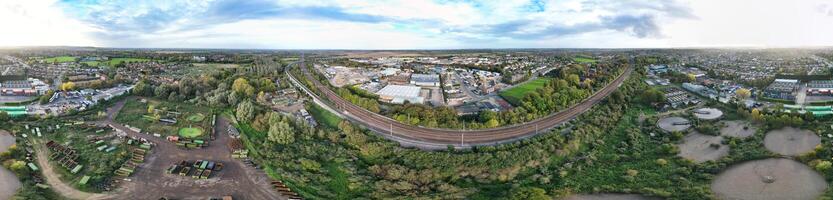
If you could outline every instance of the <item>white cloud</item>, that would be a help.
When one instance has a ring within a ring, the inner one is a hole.
[[[22,46],[45,45],[69,45],[84,46],[97,44],[91,39],[84,34],[95,30],[79,21],[66,17],[61,9],[53,6],[56,1],[50,0],[5,0],[0,3],[0,23],[4,27],[0,29],[0,46]]]
[[[686,47],[711,46],[833,46],[833,4],[822,0],[790,1],[772,0],[746,1],[692,0],[685,2],[670,1],[610,0],[580,0],[548,1],[541,7],[528,0],[439,2],[430,0],[368,0],[364,1],[350,0],[316,1],[292,0],[275,0],[274,4],[289,7],[314,7],[307,12],[322,12],[321,16],[280,15],[284,10],[264,10],[278,14],[206,21],[205,15],[224,10],[213,7],[216,0],[159,1],[147,2],[118,1],[97,5],[88,5],[82,10],[56,6],[56,0],[0,0],[0,22],[5,27],[0,30],[0,46],[37,45],[94,45],[112,47],[272,48],[374,49],[451,48],[596,47]],[[234,7],[236,13],[250,13],[243,7]],[[332,17],[344,17],[352,19],[337,20]],[[234,2],[225,2],[230,6],[239,5]],[[251,5],[262,5],[253,0]]]

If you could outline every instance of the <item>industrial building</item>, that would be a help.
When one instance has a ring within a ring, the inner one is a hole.
[[[398,104],[401,104],[407,101],[411,103],[423,104],[424,98],[419,96],[421,88],[420,87],[400,85],[387,85],[375,94],[379,95],[379,99],[386,102]]]
[[[788,100],[795,100],[794,92],[798,89],[799,84],[798,80],[790,79],[775,79],[775,81],[767,87],[764,91],[764,96],[770,98]]]
[[[439,87],[440,85],[440,80],[439,75],[435,74],[413,74],[411,77],[410,82],[411,84],[419,86],[434,87]]]
[[[38,79],[30,78],[26,80],[17,80],[5,81],[0,84],[0,95],[19,96],[33,96],[45,94],[49,89],[49,85]]]
[[[814,80],[807,83],[807,92],[806,90],[807,95],[818,96],[828,96],[832,95],[831,90],[833,90],[833,80]]]

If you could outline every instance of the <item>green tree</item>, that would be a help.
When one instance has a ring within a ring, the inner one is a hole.
[[[535,187],[521,187],[523,188],[519,188],[513,189],[508,199],[511,200],[548,200],[553,199],[547,195],[545,190]]]
[[[295,139],[294,134],[294,130],[289,124],[284,121],[280,121],[275,124],[272,124],[268,132],[268,139],[269,141],[284,145],[288,144],[293,143]]]
[[[244,103],[239,104],[236,110],[236,115],[237,119],[243,122],[248,122],[253,118],[255,113],[255,108],[254,106],[251,102],[247,101],[242,102]]]
[[[821,172],[825,172],[831,169],[832,166],[833,168],[833,163],[832,163],[829,161],[820,161],[815,167],[816,170]]]
[[[7,112],[3,111],[0,111],[0,122],[8,121],[10,118],[10,117]]]

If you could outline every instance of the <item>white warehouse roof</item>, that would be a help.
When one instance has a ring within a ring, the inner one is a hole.
[[[406,98],[412,98],[419,97],[421,87],[410,86],[398,85],[387,85],[379,91],[377,93],[378,95],[383,96],[397,97]]]

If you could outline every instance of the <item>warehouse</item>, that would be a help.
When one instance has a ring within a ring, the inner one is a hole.
[[[439,75],[435,74],[413,74],[411,77],[410,82],[411,84],[419,86],[438,87],[440,84],[440,80]]]
[[[769,98],[781,99],[786,100],[794,100],[795,98],[794,92],[798,89],[799,85],[798,80],[786,79],[776,79],[773,83],[768,86],[764,91],[764,95]]]
[[[415,103],[422,104],[424,98],[419,96],[421,88],[420,87],[399,85],[388,85],[379,91],[375,94],[379,95],[380,100],[387,102],[398,104],[401,104],[407,101],[411,103]]]

